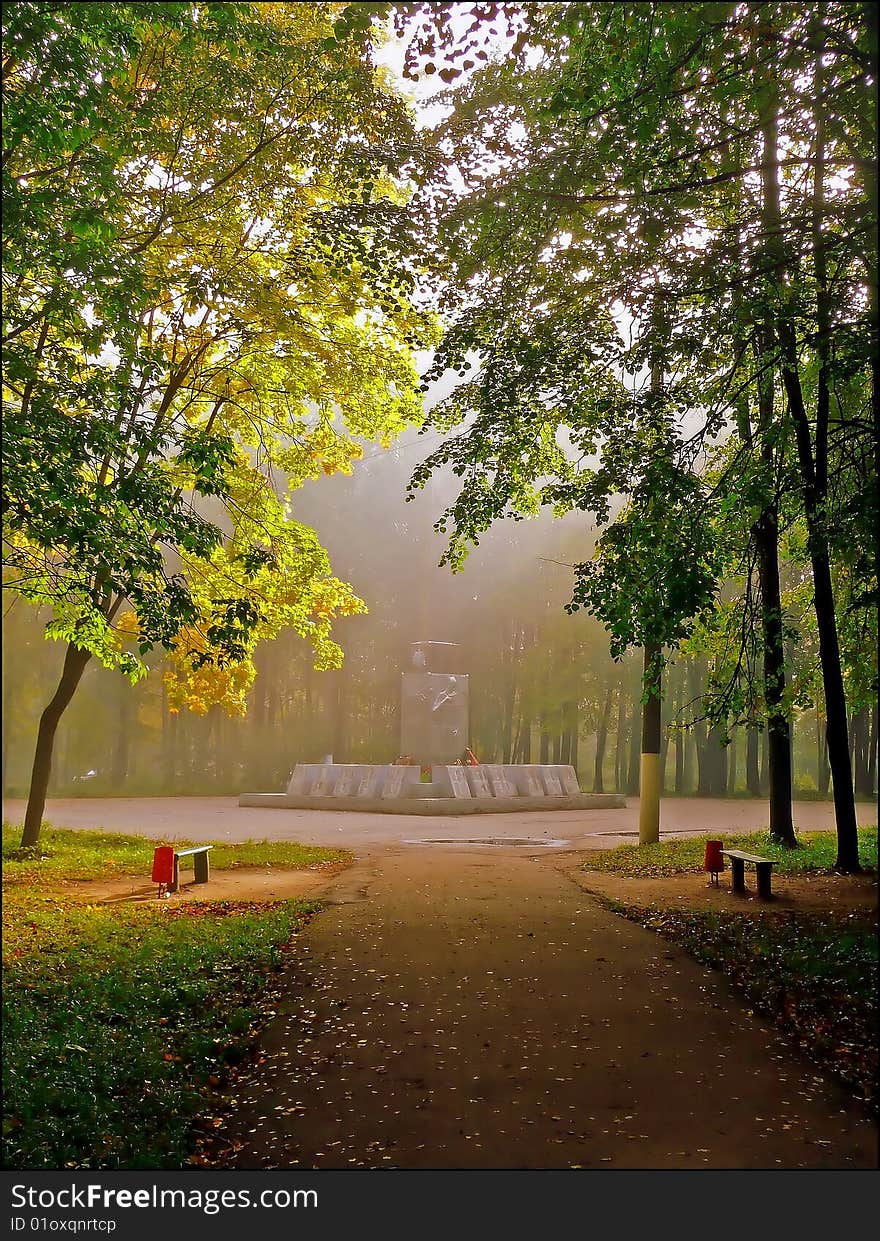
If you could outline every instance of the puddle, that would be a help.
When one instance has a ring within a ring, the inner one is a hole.
[[[480,837],[482,838],[424,838],[404,840],[402,843],[416,845],[474,845],[508,847],[522,847],[559,848],[568,844],[569,840],[554,838]]]

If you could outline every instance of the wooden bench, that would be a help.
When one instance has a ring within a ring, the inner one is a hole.
[[[774,860],[761,857],[736,850],[722,850],[722,855],[728,857],[731,861],[732,873],[732,891],[739,893],[746,892],[744,873],[746,863],[755,864],[757,873],[757,890],[760,897],[768,900],[771,896],[771,882],[772,868],[775,864]]]
[[[174,849],[174,859],[173,878],[170,890],[176,892],[179,888],[179,862],[181,858],[192,857],[194,868],[194,883],[205,883],[209,881],[210,870],[208,853],[213,848],[212,844],[180,850]]]

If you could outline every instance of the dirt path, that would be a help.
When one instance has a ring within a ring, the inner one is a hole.
[[[196,884],[192,879],[184,880],[179,890],[167,898],[169,906],[185,902],[249,901],[266,902],[291,899],[320,897],[344,866],[331,864],[307,869],[284,867],[240,867],[212,870],[208,884]],[[110,880],[60,881],[57,889],[67,897],[91,903],[112,904],[144,903],[154,905],[159,903],[157,885],[151,882],[145,883],[136,876],[127,875]]]
[[[673,909],[714,910],[730,913],[760,914],[793,912],[863,913],[868,918],[877,916],[878,902],[877,875],[872,872],[856,876],[826,875],[795,876],[775,874],[772,880],[772,900],[768,902],[758,897],[754,870],[750,868],[745,895],[732,893],[729,867],[722,875],[717,886],[710,884],[705,873],[653,878],[630,877],[579,869],[571,872],[571,877],[582,889],[628,904]],[[589,853],[582,853],[579,861],[589,866]]]
[[[330,905],[303,934],[263,1041],[263,1062],[235,1088],[231,1121],[219,1134],[214,1156],[223,1166],[463,1168],[876,1167],[876,1131],[867,1114],[749,1013],[727,983],[648,931],[605,911],[560,869],[560,857],[537,859],[508,850],[422,849],[379,852],[343,873],[330,890]]]

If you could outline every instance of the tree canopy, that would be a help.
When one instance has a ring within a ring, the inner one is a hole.
[[[641,496],[648,477],[657,523],[654,564],[658,576],[680,574],[688,540],[662,538],[664,476],[704,478],[719,442],[738,442],[712,486],[722,510],[747,503],[753,519],[744,539],[761,547],[765,670],[773,719],[782,672],[778,597],[778,508],[782,487],[798,498],[813,584],[843,866],[858,866],[832,563],[846,562],[861,584],[849,595],[853,611],[876,605],[876,558],[866,527],[856,531],[856,513],[877,513],[871,410],[877,410],[876,187],[875,163],[876,21],[872,6],[702,3],[676,6],[574,3],[489,5],[509,43],[488,64],[465,71],[466,48],[438,35],[439,8],[421,9],[410,69],[418,73],[419,54],[446,57],[451,111],[435,132],[441,152],[457,159],[458,184],[440,180],[422,200],[449,275],[444,304],[451,321],[435,359],[434,375],[451,368],[464,380],[430,420],[453,434],[416,470],[412,486],[419,487],[433,469],[449,464],[463,480],[462,491],[438,524],[451,533],[449,557],[455,564],[496,518],[532,513],[537,505],[584,510],[606,523],[614,495]],[[599,543],[600,555],[624,546],[639,527],[632,516]],[[708,488],[693,481],[691,506],[710,511]],[[706,539],[695,539],[688,574],[700,574]],[[640,586],[627,576],[622,583],[637,608]],[[581,583],[604,581],[597,567],[582,570]],[[601,609],[609,591],[580,595]],[[654,320],[661,299],[664,326],[659,339]],[[660,350],[663,380],[650,382]],[[609,618],[619,628],[625,605]],[[612,553],[612,573],[626,562]]]
[[[847,711],[876,701],[876,665],[866,651],[876,630],[877,219],[876,140],[877,20],[872,4],[512,2],[497,3],[8,5],[5,18],[4,517],[5,583],[54,612],[47,633],[68,643],[63,680],[46,719],[47,737],[90,657],[138,678],[152,646],[168,649],[167,702],[203,710],[218,701],[243,711],[258,641],[290,629],[311,642],[319,669],[339,664],[332,621],[363,608],[289,498],[304,481],[351,468],[367,438],[383,443],[423,415],[412,351],[435,343],[434,311],[445,329],[421,386],[447,385],[423,424],[441,441],[411,475],[411,495],[439,471],[452,471],[461,487],[437,518],[454,569],[498,518],[582,514],[602,529],[575,566],[570,611],[585,607],[608,628],[615,657],[642,645],[653,757],[659,757],[661,669],[679,644],[710,668],[704,712],[721,739],[737,721],[768,730],[772,832],[791,844],[791,710],[811,700],[824,713],[843,868],[858,867]],[[382,24],[401,38],[404,78],[444,83],[441,121],[421,125],[374,56]],[[818,668],[791,652],[795,627]],[[597,697],[607,732],[608,694]]]
[[[141,656],[157,643],[172,649],[196,699],[240,696],[242,677],[206,678],[206,667],[242,669],[259,639],[290,626],[313,644],[318,666],[336,666],[342,654],[330,636],[333,618],[364,607],[347,586],[330,576],[329,561],[314,532],[295,519],[286,493],[310,478],[350,468],[366,438],[385,443],[421,414],[412,351],[432,338],[431,319],[413,302],[418,262],[406,204],[418,141],[410,111],[372,60],[370,41],[335,27],[342,5],[138,4],[55,5],[22,3],[5,9],[4,244],[4,541],[6,585],[54,612],[47,634],[136,678],[144,672]]]

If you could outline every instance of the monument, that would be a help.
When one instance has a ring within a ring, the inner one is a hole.
[[[447,814],[624,807],[626,801],[618,795],[582,794],[574,768],[567,764],[479,764],[469,749],[469,676],[461,671],[460,647],[452,642],[424,641],[412,644],[409,668],[401,674],[400,753],[396,761],[385,764],[297,763],[285,793],[241,793],[238,805],[373,811],[409,814]]]
[[[421,765],[453,764],[462,758],[468,746],[469,734],[469,677],[454,670],[459,647],[454,643],[424,642],[413,645],[412,670],[402,673],[401,696],[401,755],[412,758]]]

